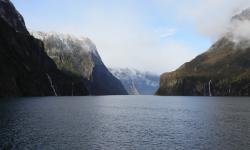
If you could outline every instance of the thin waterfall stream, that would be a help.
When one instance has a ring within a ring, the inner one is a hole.
[[[53,90],[54,94],[54,96],[58,96],[55,89],[51,78],[49,74],[46,74],[48,79],[50,83],[50,85]]]

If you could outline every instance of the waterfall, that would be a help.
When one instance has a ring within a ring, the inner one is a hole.
[[[74,83],[72,81],[72,96],[74,96],[74,88],[73,90],[74,86]]]
[[[211,90],[211,86],[212,80],[210,80],[209,83],[209,96],[212,96]]]
[[[52,81],[51,76],[50,78],[49,74],[46,74],[48,79],[50,83],[51,88],[53,89],[54,95],[55,96],[57,96],[57,94],[53,84]]]
[[[140,94],[135,85],[133,80],[131,80],[132,84],[132,88],[133,88],[135,93],[133,94],[137,95],[141,95]]]
[[[231,85],[229,86],[228,95],[232,94],[231,93]]]
[[[204,96],[206,96],[206,84],[203,84],[204,92]]]

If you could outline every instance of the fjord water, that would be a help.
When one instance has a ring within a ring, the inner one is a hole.
[[[56,97],[34,98],[2,99],[0,103],[0,149],[58,149],[162,149],[250,149],[250,98],[198,97],[166,97],[144,96],[105,96],[103,97]]]

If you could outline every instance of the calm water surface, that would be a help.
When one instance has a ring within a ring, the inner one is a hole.
[[[143,96],[108,96],[104,97],[63,97],[29,98],[0,100],[0,149],[41,149],[45,150],[56,149],[102,149],[106,150],[121,149],[137,149],[141,150],[154,149],[178,149],[182,150],[209,149],[241,150],[250,149],[250,98],[224,98],[220,97],[216,98],[188,97],[165,97]]]

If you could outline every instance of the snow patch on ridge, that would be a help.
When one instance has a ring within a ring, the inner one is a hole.
[[[78,37],[74,35],[68,34],[63,33],[51,32],[46,33],[38,31],[34,31],[30,30],[30,33],[36,38],[41,39],[39,40],[44,40],[49,38],[53,38],[57,40],[61,40],[59,41],[64,44],[63,46],[65,50],[70,51],[72,51],[72,42],[76,43],[81,46],[81,49],[88,53],[91,53],[99,57],[99,55],[97,51],[97,49],[95,45],[89,38],[83,37]]]
[[[109,68],[109,69],[115,77],[116,76],[118,79],[123,80],[136,80],[141,79],[139,80],[144,80],[146,84],[150,86],[157,87],[159,86],[159,83],[151,80],[147,78],[149,77],[147,76],[157,76],[157,75],[150,73],[146,72],[142,72],[138,70],[134,69],[130,69],[126,68],[125,69],[121,68],[113,69],[114,68]]]

